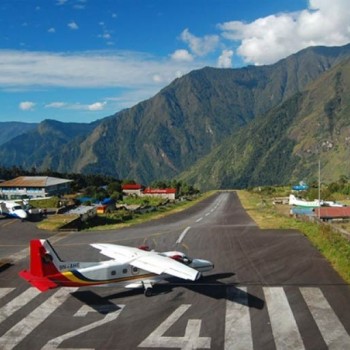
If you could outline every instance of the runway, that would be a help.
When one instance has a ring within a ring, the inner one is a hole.
[[[293,230],[260,230],[243,209],[235,192],[217,193],[188,210],[168,217],[125,229],[112,231],[70,233],[65,235],[48,235],[37,230],[34,225],[26,225],[22,238],[16,231],[17,245],[9,237],[2,239],[11,225],[15,231],[25,223],[16,223],[6,226],[6,231],[0,229],[0,237],[5,244],[1,244],[0,253],[2,259],[8,243],[10,253],[17,256],[12,267],[0,272],[0,349],[261,349],[350,349],[350,289],[329,264],[301,233]],[[25,255],[25,246],[30,238],[39,238],[53,239],[55,248],[62,258],[89,261],[106,259],[88,244],[92,243],[112,243],[138,246],[145,243],[158,251],[182,249],[190,256],[207,259],[215,263],[215,269],[204,276],[201,281],[188,283],[175,278],[156,286],[154,296],[146,298],[141,290],[127,290],[119,288],[61,288],[41,294],[17,276],[18,271],[28,266],[28,259]]]

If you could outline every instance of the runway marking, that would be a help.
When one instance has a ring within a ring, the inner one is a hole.
[[[61,306],[77,288],[62,288],[26,315],[19,310],[35,299],[41,293],[35,288],[29,288],[0,308],[0,324],[12,315],[21,319],[0,338],[0,348],[8,350],[15,348],[29,335]],[[248,293],[246,287],[240,287],[228,286],[226,296],[224,350],[252,350],[254,346]],[[270,321],[273,338],[277,350],[282,349],[305,349],[291,306],[288,301],[286,293],[283,287],[263,287],[265,302]],[[211,337],[201,336],[202,319],[183,319],[182,322],[187,322],[183,336],[166,336],[174,325],[190,309],[191,305],[183,304],[176,309],[144,340],[140,343],[139,347],[156,348],[207,349],[211,347]],[[319,287],[299,287],[301,294],[313,319],[320,331],[320,335],[329,349],[343,350],[350,342],[350,336]],[[73,317],[86,317],[86,322],[90,321],[89,314],[99,312],[98,317],[102,319],[74,330],[50,340],[43,348],[45,350],[61,348],[63,342],[117,319],[125,306],[108,303],[106,304],[89,305],[83,304]],[[0,288],[0,298],[4,298],[16,288]],[[298,327],[309,327],[301,323]],[[14,315],[18,311],[20,315]]]
[[[234,287],[229,287],[227,294],[226,308],[225,325],[225,350],[246,350],[253,349],[253,345],[251,329],[251,323],[248,303],[247,288],[243,288],[239,289]]]
[[[291,309],[284,291],[282,287],[264,287],[263,289],[271,324],[273,336],[275,341],[276,349],[305,349],[300,333]]]
[[[41,305],[40,305],[33,311],[10,329],[0,338],[0,348],[10,350],[17,346],[23,339],[27,336],[47,318],[69,297],[70,293],[74,292],[78,288],[63,288],[59,290]],[[23,297],[22,301],[25,299]]]
[[[66,340],[74,337],[98,327],[113,321],[116,320],[126,305],[120,305],[108,304],[106,305],[97,305],[93,308],[87,305],[83,305],[74,316],[77,317],[82,317],[86,316],[88,312],[97,312],[97,310],[101,311],[107,314],[103,319],[84,326],[60,336],[50,340],[41,350],[47,350],[58,349],[59,345]],[[82,349],[79,350],[91,350],[87,348]]]
[[[0,299],[2,298],[15,289],[16,288],[0,288]]]
[[[177,337],[163,336],[175,323],[192,305],[183,304],[176,309],[165,321],[142,342],[140,344],[138,347],[159,348],[159,347],[172,348],[179,348],[183,350],[198,349],[210,349],[211,345],[211,338],[207,337],[200,337],[201,320],[188,320],[186,328],[184,337]]]
[[[332,309],[322,292],[319,288],[311,288],[305,287],[300,289],[304,299],[321,333],[323,338],[329,349],[344,349],[344,345],[346,344],[350,347],[350,337],[342,324]]]
[[[188,231],[189,231],[191,227],[189,225],[181,234],[176,242],[176,244],[180,244],[186,235]]]
[[[14,220],[10,220],[0,226],[4,227],[8,226],[12,224],[18,220],[16,219],[12,219]]]
[[[28,289],[18,296],[9,302],[0,309],[0,323],[1,323],[33,299],[41,293],[35,288],[28,288]],[[5,289],[9,289],[11,288],[7,288]]]

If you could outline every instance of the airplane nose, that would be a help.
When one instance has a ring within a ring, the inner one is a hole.
[[[24,210],[23,211],[19,211],[18,214],[21,219],[26,219],[28,215],[27,214]]]

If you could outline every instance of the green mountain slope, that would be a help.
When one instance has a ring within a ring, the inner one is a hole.
[[[0,145],[1,145],[7,142],[17,136],[27,132],[28,131],[35,128],[38,124],[34,123],[12,122],[0,122]]]
[[[80,155],[75,162],[70,163],[75,171],[104,173],[122,178],[133,178],[141,182],[147,183],[155,179],[170,178],[175,176],[209,153],[227,137],[291,96],[297,91],[301,91],[310,82],[320,76],[323,72],[349,54],[350,46],[343,48],[310,48],[270,66],[258,67],[247,67],[240,69],[222,69],[206,68],[196,71],[176,80],[152,98],[106,119],[81,143],[72,144],[69,148],[71,154]],[[62,157],[67,160],[68,154]]]
[[[76,140],[83,139],[85,135],[95,128],[96,123],[87,124],[83,123],[64,123],[52,120],[45,120],[27,132],[15,137],[8,142],[3,144],[0,150],[0,161],[3,166],[19,165],[29,169],[33,167],[43,170],[50,168],[54,170],[59,169],[61,158],[57,156],[66,148],[73,139]],[[67,158],[65,166],[68,171],[69,166]]]
[[[297,93],[302,92],[308,84],[316,80],[327,71],[350,55],[350,45],[342,47],[317,47],[309,48],[269,66],[255,67],[251,66],[238,69],[226,69],[204,68],[190,73],[176,80],[150,99],[93,124],[86,125],[50,123],[50,127],[43,123],[20,139],[16,138],[5,143],[0,149],[0,159],[3,166],[19,165],[29,168],[34,166],[38,169],[50,168],[62,172],[87,172],[101,173],[121,178],[132,178],[139,182],[148,183],[152,180],[175,177],[205,157],[222,144],[222,142],[243,128],[262,119],[268,124],[271,114],[270,110],[289,100]],[[269,160],[278,156],[278,149],[267,158],[264,154],[264,148],[250,150],[252,158]],[[224,175],[227,170],[223,170],[220,186],[228,186],[231,182],[229,176]],[[236,178],[239,184],[247,183],[247,174],[243,173]],[[290,123],[289,107],[286,107],[286,123]],[[333,106],[329,103],[329,116],[333,115]],[[241,165],[242,172],[248,171],[245,165]],[[297,109],[300,100],[294,102]],[[260,181],[258,173],[254,177]],[[264,169],[265,165],[261,163],[260,168]],[[300,142],[293,139],[289,142]],[[251,167],[256,165],[253,160]],[[280,129],[276,129],[276,136]]]
[[[261,118],[257,118],[247,126],[228,138],[210,154],[181,175],[180,178],[202,188],[237,188],[260,185],[285,184],[292,181],[317,179],[318,159],[322,163],[322,177],[324,181],[335,181],[342,175],[349,174],[350,168],[350,60],[348,59],[328,71],[317,80],[309,85],[303,93],[298,93],[279,106],[274,108]]]

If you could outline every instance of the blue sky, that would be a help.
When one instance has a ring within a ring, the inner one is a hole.
[[[224,68],[238,68],[249,64],[256,65],[271,64],[306,47],[316,45],[335,46],[344,45],[350,42],[350,0],[138,0],[0,0],[0,121],[40,122],[45,119],[54,119],[65,122],[90,122],[113,114],[151,97],[175,79],[193,70],[208,66]]]

